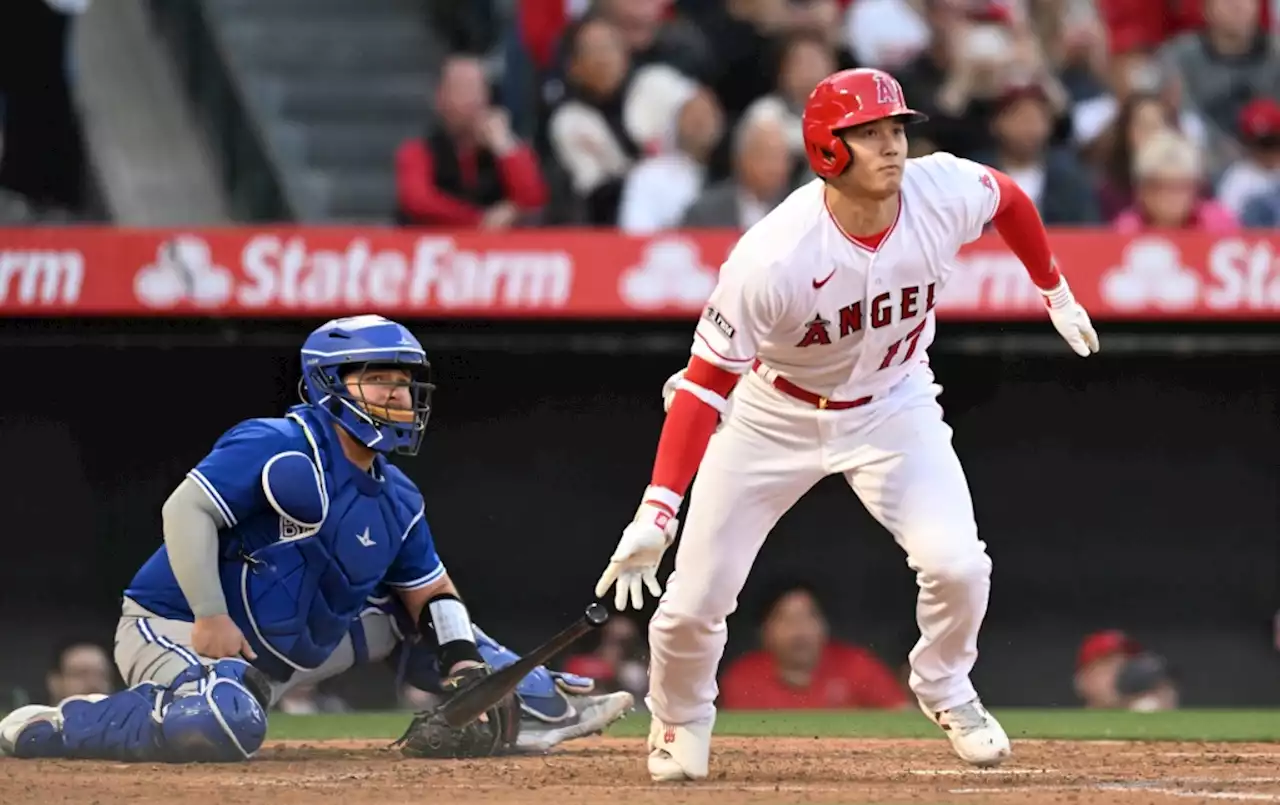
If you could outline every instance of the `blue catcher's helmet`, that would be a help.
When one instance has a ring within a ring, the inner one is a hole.
[[[403,326],[380,316],[371,314],[340,318],[327,322],[311,333],[301,348],[302,377],[300,390],[304,400],[323,412],[358,441],[380,452],[413,455],[419,451],[431,409],[431,396],[435,387],[430,381],[430,365],[418,340]],[[348,386],[350,375],[384,368],[404,370],[410,378],[394,385],[408,388],[410,407],[394,407],[366,400],[364,385]]]

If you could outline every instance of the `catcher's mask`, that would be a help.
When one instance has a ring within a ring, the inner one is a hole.
[[[420,448],[431,409],[431,399],[435,386],[430,381],[431,368],[419,343],[404,327],[379,316],[356,316],[327,323],[312,334],[302,348],[303,375],[298,386],[301,398],[326,414],[337,424],[363,444],[379,452],[415,455]],[[407,394],[397,395],[397,389],[404,389]]]

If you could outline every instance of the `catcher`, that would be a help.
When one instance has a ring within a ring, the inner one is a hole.
[[[145,762],[237,761],[250,759],[266,739],[268,709],[292,686],[331,678],[358,664],[395,659],[404,681],[447,698],[476,679],[518,658],[476,627],[436,551],[419,490],[386,456],[417,454],[431,409],[430,367],[420,343],[405,327],[379,316],[365,315],[333,320],[314,331],[301,348],[303,400],[283,417],[245,420],[227,431],[174,491],[162,508],[164,542],[126,588],[115,640],[115,661],[129,688],[108,696],[73,697],[54,707],[28,705],[0,720],[0,753],[20,757],[92,758]],[[398,746],[414,757],[481,757],[514,751],[544,751],[566,740],[600,731],[625,714],[633,704],[630,694],[592,695],[593,680],[539,668],[524,679],[516,695],[474,723],[455,731],[427,712],[414,719]]]

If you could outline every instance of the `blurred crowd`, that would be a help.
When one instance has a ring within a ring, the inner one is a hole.
[[[396,157],[402,222],[420,226],[599,225],[641,234],[676,227],[748,227],[808,179],[798,125],[805,98],[822,77],[840,68],[869,65],[890,71],[901,81],[909,103],[932,118],[910,131],[912,156],[942,150],[999,167],[1029,193],[1052,226],[1102,226],[1128,233],[1154,227],[1218,232],[1280,224],[1280,0],[538,0],[436,1],[433,21],[453,52],[441,69],[436,100],[438,126],[430,136],[404,143]]]
[[[819,590],[801,579],[776,578],[745,614],[755,628],[755,646],[727,657],[720,669],[718,707],[724,710],[876,709],[883,710],[911,709],[908,654],[917,636],[913,630],[894,644],[869,647],[832,635]],[[1110,629],[1085,635],[1078,648],[1074,668],[1063,668],[1074,689],[1075,701],[1045,702],[1053,706],[1074,705],[1095,709],[1146,711],[1177,709],[1180,705],[1179,684],[1167,661],[1122,630]],[[620,612],[565,659],[560,669],[596,679],[599,692],[628,691],[635,697],[637,709],[644,710],[648,684],[648,654],[644,623]],[[91,640],[73,639],[56,645],[45,675],[43,702],[56,703],[70,696],[108,694],[122,685],[105,647]],[[289,715],[341,713],[358,709],[341,696],[342,677],[319,684],[294,686],[273,708]],[[379,698],[378,709],[423,710],[438,702],[438,691],[418,689],[397,676]],[[15,707],[30,703],[31,697],[17,690],[7,704]]]

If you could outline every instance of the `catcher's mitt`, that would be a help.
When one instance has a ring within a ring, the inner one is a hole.
[[[451,728],[436,708],[417,713],[405,733],[393,746],[398,746],[405,756],[417,758],[477,758],[498,755],[515,745],[520,730],[520,707],[513,693],[497,706],[487,711],[485,720],[477,720],[459,729]],[[464,668],[441,681],[442,694],[445,702],[459,691],[489,674],[491,669],[487,666]]]

